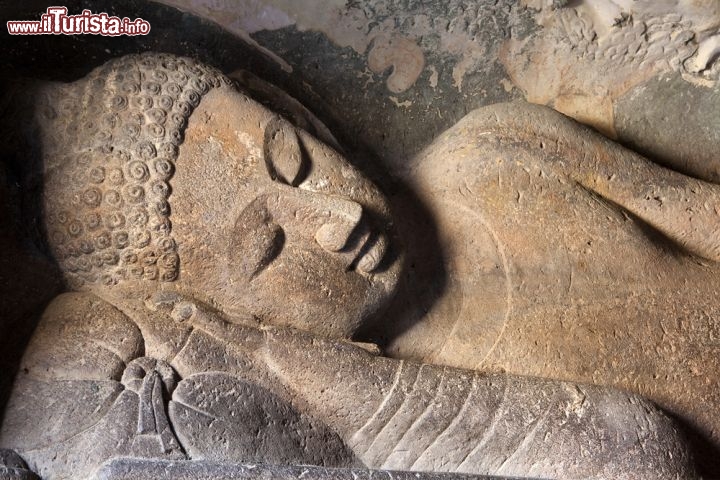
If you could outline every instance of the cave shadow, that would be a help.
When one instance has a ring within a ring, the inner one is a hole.
[[[665,413],[679,424],[688,442],[689,450],[693,453],[698,475],[705,480],[713,480],[720,479],[720,448],[688,422],[681,418],[670,413]]]
[[[448,286],[448,279],[443,248],[439,238],[436,222],[420,196],[408,185],[396,179],[392,188],[383,190],[388,192],[395,230],[391,244],[394,248],[402,250],[402,266],[395,295],[385,311],[367,324],[357,333],[356,339],[377,343],[382,349],[423,319],[436,301],[442,296]],[[391,251],[390,259],[394,258]]]
[[[3,94],[0,99],[0,370],[0,422],[8,401],[13,380],[19,369],[22,356],[44,309],[51,300],[62,291],[62,282],[59,269],[43,246],[43,233],[41,225],[42,182],[38,173],[42,172],[40,142],[31,142],[32,134],[26,130],[33,128],[29,120],[34,114],[28,96],[17,96],[16,83],[11,79],[1,79],[0,90]]]

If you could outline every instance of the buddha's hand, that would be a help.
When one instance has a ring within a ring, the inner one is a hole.
[[[264,340],[264,335],[260,320],[241,310],[230,313],[226,312],[221,312],[197,299],[176,291],[167,290],[157,292],[145,301],[145,305],[149,310],[162,313],[163,321],[176,326],[183,332],[184,341],[180,341],[172,352],[162,357],[169,361],[172,367],[178,369],[177,362],[187,354],[194,355],[194,342],[198,336],[213,339],[210,344],[205,344],[202,350],[206,353],[213,349],[222,350],[227,346],[231,345],[235,352],[244,352],[253,350],[259,347]],[[182,377],[199,371],[179,372]]]

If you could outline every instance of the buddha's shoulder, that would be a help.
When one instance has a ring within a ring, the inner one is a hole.
[[[608,152],[615,156],[632,154],[593,130],[548,107],[519,102],[510,102],[485,106],[472,111],[435,139],[424,149],[412,158],[401,174],[414,183],[433,185],[440,183],[449,188],[467,184],[468,179],[486,177],[502,186],[502,178],[534,176],[542,170],[542,176],[553,177],[563,177],[567,175],[566,164],[582,162],[585,157],[599,151]]]

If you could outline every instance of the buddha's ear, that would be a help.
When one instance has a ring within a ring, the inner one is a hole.
[[[306,175],[308,166],[305,160],[303,148],[293,126],[287,121],[276,116],[266,126],[264,136],[264,154],[266,166],[269,174],[273,180],[281,182],[291,186],[297,186]]]

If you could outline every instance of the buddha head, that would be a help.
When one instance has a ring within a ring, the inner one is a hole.
[[[269,324],[293,326],[327,336],[346,337],[382,307],[394,290],[400,262],[388,260],[389,208],[380,191],[337,152],[235,89],[231,81],[214,69],[185,58],[161,54],[141,54],[112,60],[75,83],[43,87],[35,107],[44,167],[43,218],[48,245],[71,288],[95,292],[105,298],[121,295],[148,296],[163,290],[177,291],[225,312],[230,318],[241,312]]]

